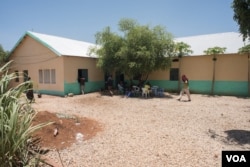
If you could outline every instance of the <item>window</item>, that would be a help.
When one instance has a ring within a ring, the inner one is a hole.
[[[173,62],[179,62],[179,60],[180,59],[176,58],[171,61]]]
[[[43,70],[40,69],[39,72],[39,83],[43,83]]]
[[[39,76],[39,83],[51,84],[55,84],[56,82],[56,70],[54,69],[43,69],[45,70],[40,69],[38,70]]]
[[[55,69],[51,69],[51,83],[54,84],[56,83],[56,74]]]
[[[50,83],[51,82],[50,79],[50,70],[49,69],[45,69],[44,72],[44,83]]]
[[[173,81],[178,81],[179,73],[179,69],[177,68],[171,68],[170,71],[170,80]]]
[[[84,79],[85,77],[85,81],[88,82],[88,69],[78,69],[78,79],[83,77]]]
[[[24,82],[28,81],[28,76],[29,78],[28,74],[28,70],[23,70],[23,74]]]
[[[16,79],[15,77],[15,82],[19,82],[19,72],[17,71],[15,71]]]

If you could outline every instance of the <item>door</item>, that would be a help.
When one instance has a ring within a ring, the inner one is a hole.
[[[79,79],[81,78],[85,78],[85,82],[88,82],[88,69],[78,69],[78,77],[78,81],[81,81]]]

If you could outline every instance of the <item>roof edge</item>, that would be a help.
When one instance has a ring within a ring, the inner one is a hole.
[[[21,42],[24,38],[26,35],[26,33],[22,35],[16,43],[7,56],[8,59],[10,56]]]
[[[61,56],[62,56],[62,54],[56,50],[51,46],[44,41],[42,40],[38,37],[34,35],[31,31],[28,31],[25,33],[34,39],[39,42],[46,47],[55,53],[56,55]]]
[[[49,49],[57,55],[60,56],[61,56],[63,55],[48,44],[33,34],[31,33],[33,32],[27,31],[26,31],[17,42],[11,50],[8,55],[7,58],[9,58],[14,51],[18,46],[24,39],[26,36],[29,36],[35,40],[43,45],[47,48]]]

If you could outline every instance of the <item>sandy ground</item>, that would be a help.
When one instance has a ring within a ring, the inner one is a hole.
[[[52,151],[47,154],[59,164],[61,164],[59,157],[60,155],[64,167],[107,167],[111,166],[118,167],[178,167],[182,166],[189,167],[221,167],[221,152],[224,150],[250,150],[250,99],[237,97],[225,96],[212,96],[195,94],[191,94],[192,101],[188,103],[186,95],[181,102],[176,99],[178,95],[166,93],[164,97],[155,97],[146,99],[141,97],[137,98],[125,98],[122,96],[102,96],[98,93],[87,94],[66,98],[44,95],[40,99],[36,98],[36,102],[32,106],[38,111],[45,111],[78,115],[84,117],[96,120],[102,125],[103,130],[91,139],[77,142],[70,147],[59,151],[60,152]]]

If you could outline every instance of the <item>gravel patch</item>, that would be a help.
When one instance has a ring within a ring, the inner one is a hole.
[[[150,166],[157,167],[178,167],[182,166],[189,167],[217,167],[221,166],[221,152],[224,150],[250,150],[250,99],[230,96],[212,96],[195,94],[191,94],[192,102],[184,101],[188,98],[183,96],[183,101],[176,100],[178,94],[165,93],[165,97],[143,98],[125,98],[122,96],[102,96],[97,92],[88,94],[65,98],[45,95],[37,99],[33,106],[38,111],[46,111],[59,113],[74,114],[93,119],[101,123],[104,130],[97,134],[93,139],[77,142],[67,149],[56,151],[49,151],[48,156],[53,159],[56,163],[61,164],[59,154],[65,167],[95,167],[99,166],[106,167],[112,166],[119,167],[129,167],[133,166],[140,167]]]

